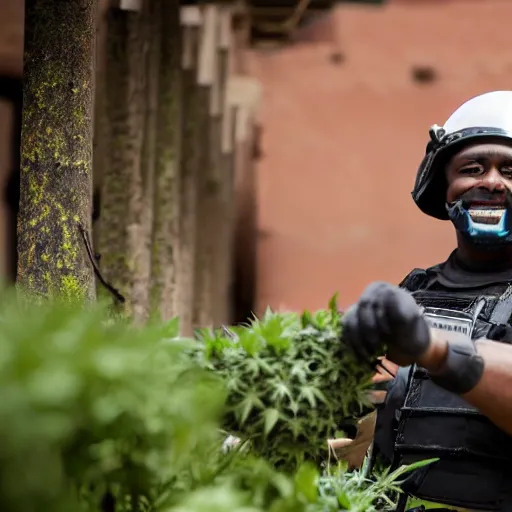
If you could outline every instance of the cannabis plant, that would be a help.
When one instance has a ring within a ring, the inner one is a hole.
[[[367,393],[371,386],[372,375],[369,369],[359,364],[343,342],[341,316],[334,297],[327,309],[312,314],[278,313],[268,310],[261,320],[256,318],[245,326],[211,331],[203,330],[198,333],[201,343],[200,353],[202,364],[224,380],[228,395],[224,425],[227,432],[244,440],[250,440],[253,451],[266,459],[279,469],[294,470],[306,459],[319,464],[327,459],[327,439],[335,436],[341,424],[360,415],[369,404]]]
[[[192,485],[188,492],[176,497],[176,493],[169,493],[169,501],[162,501],[161,512],[351,512],[390,512],[396,509],[396,498],[399,492],[399,485],[411,470],[418,468],[432,461],[428,460],[406,467],[401,467],[391,473],[387,470],[371,479],[367,478],[367,468],[365,464],[361,470],[348,472],[345,464],[341,463],[323,470],[311,463],[303,463],[293,475],[279,472],[266,460],[240,453],[225,464],[223,470],[216,473],[213,479],[202,481],[200,485]],[[179,498],[171,504],[171,497]]]
[[[21,309],[11,293],[0,297],[0,506],[1,512],[321,512],[390,510],[395,475],[386,475],[372,483],[363,472],[348,473],[342,466],[326,467],[321,464],[327,457],[326,440],[334,435],[341,421],[356,416],[366,404],[371,375],[357,364],[343,344],[340,315],[333,300],[328,310],[301,315],[267,313],[262,320],[254,320],[250,325],[212,333],[203,332],[202,342],[180,339],[176,319],[165,325],[154,323],[137,329],[126,321],[111,320],[101,306],[82,307],[53,303]],[[235,450],[223,453],[221,426],[243,439]]]

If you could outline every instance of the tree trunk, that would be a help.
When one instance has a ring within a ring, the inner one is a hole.
[[[94,299],[94,279],[81,231],[88,237],[90,231],[92,203],[92,142],[96,5],[95,0],[68,0],[62,3],[51,0],[26,0],[25,5],[25,38],[23,110],[21,152],[20,207],[18,222],[18,249],[19,253],[17,281],[20,288],[40,297],[60,295],[73,300]]]
[[[198,183],[196,250],[194,299],[194,312],[193,323],[194,327],[213,327],[214,321],[213,287],[213,251],[215,220],[214,198],[217,193],[217,183],[216,176],[218,169],[218,156],[220,148],[220,117],[216,109],[216,99],[217,63],[218,10],[215,3],[207,3],[204,7],[204,14],[198,72],[199,93],[197,119],[198,124],[201,130],[201,147]]]
[[[179,0],[161,0],[161,10],[156,14],[160,22],[160,53],[158,107],[156,142],[156,164],[154,198],[154,210],[152,236],[152,250],[150,296],[151,311],[160,311],[162,318],[166,320],[178,314],[177,299],[177,277],[179,241],[180,160],[181,146],[181,113],[182,91],[180,62],[181,58],[181,36]]]
[[[105,77],[106,67],[106,56],[107,24],[106,15],[108,11],[108,4],[109,0],[99,0],[98,5],[98,16],[96,36],[96,49],[94,115],[93,160],[93,196],[92,229],[94,247],[97,247],[99,242],[98,235],[101,230],[101,214],[100,210],[101,200],[102,177],[108,161],[108,120],[106,114],[106,81]],[[102,286],[97,280],[96,285]]]
[[[108,121],[108,142],[109,152],[102,178],[101,205],[101,229],[99,235],[99,248],[102,272],[107,281],[127,298],[126,313],[139,320],[144,316],[143,298],[137,296],[138,286],[137,276],[140,272],[144,249],[141,243],[143,200],[142,157],[145,116],[145,75],[146,71],[145,40],[146,30],[142,13],[111,8],[108,14],[106,81],[106,113]]]
[[[235,121],[233,117],[234,113],[228,104],[227,91],[230,72],[232,12],[232,6],[222,5],[219,12],[219,40],[217,70],[218,96],[218,109],[221,125],[219,129],[218,150],[216,157],[216,173],[212,176],[215,187],[212,187],[210,200],[212,204],[214,227],[209,234],[212,253],[212,271],[213,284],[212,289],[213,315],[213,321],[216,326],[229,323],[231,319],[230,309],[231,303],[231,233],[234,228],[231,218],[234,199],[233,194],[233,162],[234,130]]]
[[[149,294],[151,270],[152,231],[154,211],[155,176],[159,83],[159,78],[161,43],[160,17],[162,13],[162,0],[144,0],[144,25],[145,29],[144,40],[147,46],[145,112],[142,158],[142,198],[139,237],[139,258],[134,276],[134,303],[136,307],[138,320],[142,321],[146,320],[150,309]]]
[[[184,335],[192,335],[194,302],[196,241],[197,221],[197,184],[200,162],[200,155],[204,142],[201,137],[201,118],[198,114],[202,111],[201,104],[205,99],[196,81],[198,63],[199,29],[201,14],[198,7],[187,6],[181,8],[182,20],[183,45],[182,52],[182,91],[183,95],[182,102],[183,111],[181,121],[182,130],[180,182],[179,187],[180,194],[179,205],[180,210],[179,233],[179,256],[177,282],[178,295],[177,312],[180,319],[181,330]]]

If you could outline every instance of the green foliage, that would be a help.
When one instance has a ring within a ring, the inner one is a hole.
[[[340,421],[360,416],[364,407],[369,407],[367,393],[371,386],[372,373],[356,361],[351,351],[343,344],[341,318],[334,297],[328,309],[311,314],[274,313],[268,309],[262,320],[255,319],[247,326],[200,332],[200,337],[204,344],[204,365],[221,377],[226,383],[228,393],[227,412],[224,425],[229,433],[250,441],[252,449],[280,469],[295,470],[305,459],[319,463],[327,457],[327,439],[334,437],[340,426]]]
[[[433,462],[430,460],[423,461],[407,467],[402,467],[391,473],[385,471],[375,479],[366,478],[367,468],[363,467],[360,471],[347,472],[346,466],[341,463],[322,472],[313,463],[304,463],[293,476],[278,472],[265,459],[237,456],[211,481],[202,481],[201,485],[192,486],[189,493],[183,494],[176,504],[161,508],[162,512],[288,512],[390,512],[395,510],[397,504],[389,496],[396,496],[399,491],[399,484],[407,472]]]
[[[75,486],[81,486],[92,510],[96,510],[101,496],[109,486],[116,494],[132,496],[134,500],[172,478],[185,467],[189,468],[202,463],[205,452],[218,437],[217,424],[224,400],[223,390],[214,376],[205,372],[184,355],[187,342],[173,339],[177,333],[163,331],[161,327],[134,328],[126,323],[107,322],[102,307],[80,310],[61,304],[33,307],[29,310],[19,307],[14,297],[8,293],[1,301],[0,358],[0,491],[0,508],[3,512],[46,511],[70,504],[61,498]]]
[[[83,308],[58,303],[21,306],[13,294],[0,297],[0,506],[1,512],[318,512],[392,510],[387,494],[403,471],[369,482],[364,471],[348,473],[343,466],[321,468],[326,438],[334,432],[340,419],[357,411],[366,401],[368,375],[347,354],[340,339],[340,317],[333,302],[328,310],[300,316],[268,312],[263,319],[233,330],[235,338],[217,333],[203,344],[179,338],[176,319],[164,326],[156,321],[139,329],[122,319],[111,320],[102,306]],[[250,440],[223,454],[221,423],[227,419],[232,429]],[[257,405],[245,406],[257,392],[263,405],[279,411],[274,418]]]

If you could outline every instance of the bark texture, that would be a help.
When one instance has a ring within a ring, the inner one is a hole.
[[[182,94],[182,113],[181,124],[182,128],[180,181],[179,186],[180,195],[179,202],[180,213],[179,230],[180,245],[179,250],[179,263],[177,280],[178,286],[178,297],[177,312],[180,318],[181,328],[184,335],[192,335],[194,301],[196,240],[197,224],[197,185],[200,163],[200,156],[204,142],[201,137],[201,119],[198,113],[202,110],[201,102],[209,101],[196,82],[198,59],[199,29],[195,27],[183,27],[182,70]]]
[[[194,327],[213,327],[214,321],[213,303],[212,299],[213,295],[213,257],[212,236],[215,225],[214,198],[217,189],[217,185],[212,174],[215,170],[217,149],[215,144],[218,137],[219,119],[210,117],[211,87],[200,86],[199,92],[197,116],[196,120],[200,132],[201,148],[199,170],[197,180],[197,214],[194,296],[194,312],[193,323]]]
[[[140,295],[141,263],[144,253],[142,226],[144,188],[142,173],[142,154],[144,141],[146,78],[146,42],[145,17],[142,13],[110,8],[108,15],[106,82],[106,113],[108,125],[108,156],[102,176],[101,205],[101,228],[98,238],[102,272],[105,278],[127,298],[126,313],[138,320],[144,317],[144,295]]]
[[[98,235],[100,231],[101,217],[100,213],[102,176],[105,168],[108,162],[108,120],[106,114],[106,82],[105,78],[106,64],[106,48],[107,26],[106,14],[108,11],[108,0],[99,0],[98,5],[98,16],[96,34],[95,90],[94,105],[94,125],[93,148],[93,206],[92,219],[93,223],[92,230],[94,247],[98,247]],[[102,284],[96,282],[97,286]]]
[[[143,18],[145,31],[143,42],[146,46],[147,51],[146,68],[145,107],[144,132],[141,169],[142,175],[142,189],[139,234],[139,256],[134,277],[134,285],[133,296],[137,311],[137,316],[140,321],[146,320],[150,309],[149,298],[151,267],[152,231],[154,211],[155,173],[157,130],[159,83],[161,32],[160,20],[162,4],[162,0],[146,0],[144,4]]]
[[[197,187],[197,221],[194,294],[194,312],[193,323],[194,327],[213,327],[215,321],[214,316],[214,288],[213,267],[215,216],[215,198],[218,192],[218,157],[220,153],[220,135],[221,117],[218,111],[218,90],[217,56],[218,32],[218,6],[213,2],[207,2],[203,8],[204,16],[203,20],[198,67],[198,77],[199,91],[197,117],[196,121],[200,130],[201,149]]]
[[[62,3],[51,0],[27,0],[25,4],[25,41],[20,193],[20,208],[18,220],[18,259],[17,280],[18,286],[34,295],[45,297],[59,295],[75,300],[94,299],[93,271],[88,258],[80,228],[86,233],[90,232],[92,201],[92,147],[96,2],[92,0],[68,0]]]
[[[231,234],[234,228],[232,220],[232,211],[234,200],[234,189],[233,185],[234,175],[233,167],[234,139],[234,128],[235,124],[234,113],[228,104],[227,91],[230,72],[231,34],[232,21],[231,6],[222,4],[219,11],[219,45],[217,59],[217,103],[214,113],[218,114],[220,122],[216,142],[218,151],[215,155],[215,172],[212,176],[213,187],[210,193],[210,199],[214,225],[209,234],[212,256],[212,286],[213,318],[214,326],[231,323],[231,304],[232,238]]]
[[[182,90],[182,77],[180,64],[182,51],[179,9],[179,0],[160,0],[160,12],[158,17],[160,34],[159,43],[160,56],[159,73],[159,85],[157,101],[158,108],[156,138],[156,159],[153,220],[150,295],[151,311],[159,311],[163,319],[168,319],[178,314],[178,285],[177,280],[179,243],[180,187]]]

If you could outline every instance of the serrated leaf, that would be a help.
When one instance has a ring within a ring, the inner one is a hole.
[[[279,418],[280,414],[278,410],[273,408],[265,410],[263,414],[264,418],[264,433],[266,437],[269,434],[275,426]]]
[[[312,408],[316,408],[316,402],[315,395],[311,387],[307,386],[303,386],[302,388],[301,386],[299,398],[301,398],[306,399],[309,404]]]
[[[331,299],[328,309],[301,314],[266,311],[263,319],[253,318],[248,325],[229,329],[236,334],[237,343],[230,340],[232,347],[222,346],[228,335],[219,330],[215,356],[208,367],[219,374],[226,383],[229,394],[228,402],[236,413],[226,418],[225,429],[251,441],[252,452],[274,463],[292,470],[301,459],[320,460],[326,455],[326,440],[331,437],[339,422],[354,419],[368,402],[366,392],[371,384],[372,369],[361,367],[344,345],[341,334],[340,313],[334,307],[335,299]],[[268,429],[267,410],[279,411],[279,428]],[[262,406],[253,403],[252,395],[257,396]]]

